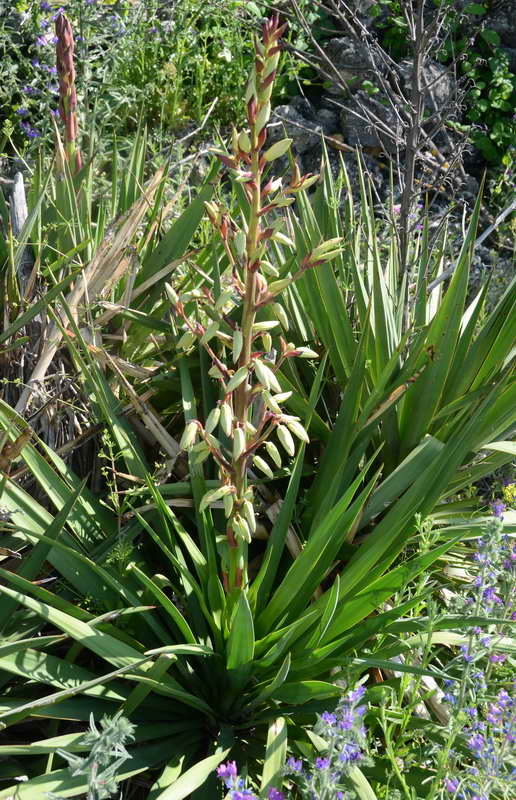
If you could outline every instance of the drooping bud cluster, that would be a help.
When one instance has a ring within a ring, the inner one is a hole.
[[[256,529],[253,488],[248,482],[248,470],[251,466],[270,479],[282,464],[281,450],[271,439],[276,435],[278,443],[288,456],[295,456],[295,439],[308,443],[308,436],[298,417],[284,413],[282,407],[292,392],[284,392],[278,374],[285,360],[294,357],[317,358],[315,350],[288,343],[277,331],[289,327],[288,315],[278,299],[282,292],[306,270],[331,259],[340,252],[338,239],[323,242],[303,259],[295,273],[282,276],[268,255],[271,241],[293,250],[295,245],[282,229],[286,223],[280,211],[294,202],[296,193],[306,189],[318,179],[317,175],[301,175],[296,164],[289,184],[283,187],[283,180],[270,175],[271,162],[288,152],[292,140],[285,138],[266,149],[267,127],[271,114],[271,95],[280,53],[279,40],[285,28],[276,15],[263,24],[262,38],[255,41],[255,65],[246,92],[248,130],[232,132],[231,153],[215,152],[234,180],[242,184],[247,202],[240,210],[240,221],[233,219],[221,203],[214,201],[204,203],[208,217],[221,239],[228,262],[219,297],[207,287],[180,295],[171,287],[167,287],[168,298],[184,329],[177,343],[178,350],[188,351],[196,342],[203,347],[211,359],[210,376],[219,381],[220,402],[208,415],[204,424],[196,420],[187,424],[180,446],[188,451],[195,465],[212,455],[219,468],[220,487],[207,493],[201,503],[201,512],[213,503],[222,501],[226,515],[229,558],[228,574],[224,576],[227,591],[246,584],[246,549]],[[274,319],[256,320],[257,311],[268,307]],[[218,428],[223,434],[224,446],[214,434]],[[239,307],[241,312],[236,323],[235,307]],[[275,218],[269,222],[266,216],[272,212]]]

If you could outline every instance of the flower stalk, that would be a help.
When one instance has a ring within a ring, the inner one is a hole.
[[[281,229],[285,221],[280,210],[294,203],[296,193],[309,187],[319,178],[311,174],[302,176],[296,164],[289,185],[270,175],[272,162],[289,151],[291,140],[286,138],[266,149],[267,127],[271,114],[271,96],[280,54],[280,39],[286,27],[276,14],[263,24],[261,37],[255,39],[255,64],[246,92],[247,129],[239,132],[233,128],[230,152],[216,151],[216,155],[245,192],[245,206],[239,209],[240,221],[233,219],[220,202],[205,202],[208,219],[222,242],[228,265],[222,277],[220,295],[216,298],[208,288],[180,295],[169,285],[167,294],[176,315],[182,322],[183,331],[177,345],[180,350],[188,351],[197,340],[213,362],[208,374],[219,382],[220,398],[217,408],[208,414],[204,425],[198,420],[189,422],[181,444],[196,464],[211,455],[217,464],[222,491],[210,492],[203,498],[202,509],[222,498],[226,517],[226,547],[221,551],[223,581],[226,592],[247,588],[247,552],[256,528],[253,486],[248,482],[250,464],[269,479],[273,477],[272,465],[278,468],[282,463],[279,449],[271,439],[275,434],[279,444],[290,458],[295,455],[295,439],[308,443],[308,436],[298,417],[285,414],[281,406],[291,395],[283,392],[277,374],[286,359],[295,357],[316,358],[319,354],[307,347],[298,347],[279,336],[272,350],[272,341],[279,328],[288,329],[288,317],[278,300],[284,289],[308,270],[335,257],[340,251],[340,239],[322,242],[302,260],[294,274],[283,276],[270,260],[268,250],[272,241],[293,248],[293,243]],[[223,447],[214,434],[218,425],[230,444]],[[257,319],[257,313],[268,307],[275,319]],[[240,317],[230,313],[236,306],[240,307]]]

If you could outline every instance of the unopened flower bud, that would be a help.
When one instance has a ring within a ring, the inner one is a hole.
[[[238,369],[232,377],[228,383],[226,387],[226,392],[229,393],[233,391],[245,381],[248,375],[247,367],[244,366]]]
[[[198,430],[198,424],[195,422],[189,422],[186,426],[180,441],[180,450],[188,450],[194,445]]]
[[[281,456],[279,450],[273,442],[268,441],[264,443],[268,454],[274,462],[278,468],[281,468],[282,464]]]
[[[284,139],[279,141],[274,144],[265,152],[264,157],[265,161],[270,162],[277,158],[283,156],[288,150],[293,140],[289,138]]]
[[[236,428],[233,434],[233,458],[236,462],[242,455],[245,451],[246,447],[246,436],[244,430],[241,428]]]
[[[212,338],[217,334],[219,325],[219,321],[218,320],[209,324],[205,331],[200,340],[201,345],[207,344],[210,340]]]
[[[306,431],[299,421],[289,421],[287,424],[288,429],[298,438],[306,443],[309,443],[309,439],[308,435]]]
[[[233,334],[232,347],[232,358],[234,363],[237,362],[241,353],[243,345],[243,337],[241,329],[236,329]]]
[[[259,359],[255,359],[254,364],[255,372],[258,379],[262,385],[269,389],[280,392],[281,391],[281,387],[274,373],[264,362]]]
[[[278,439],[286,451],[290,456],[294,456],[295,452],[295,446],[294,441],[290,432],[286,426],[282,425],[278,425],[277,428]]]
[[[184,350],[188,350],[194,343],[196,339],[195,335],[189,331],[186,331],[180,338],[177,343],[177,349]]]
[[[226,436],[230,436],[232,431],[232,426],[233,416],[230,405],[226,402],[224,402],[221,407],[220,423],[223,430]]]
[[[288,318],[284,308],[278,303],[273,303],[273,309],[282,327],[287,331],[289,327]]]
[[[220,417],[220,407],[215,407],[209,414],[206,420],[205,425],[205,429],[207,433],[212,433],[218,425]]]
[[[251,141],[248,134],[243,130],[238,137],[238,145],[240,150],[245,153],[249,153],[251,150]]]
[[[243,507],[245,518],[252,534],[256,531],[256,522],[253,504],[247,500],[244,500]]]
[[[268,477],[272,479],[273,477],[273,473],[270,467],[264,459],[256,455],[253,459],[254,466],[262,472]]]
[[[165,283],[165,288],[167,296],[173,306],[177,305],[179,301],[179,297],[177,293],[169,283]]]

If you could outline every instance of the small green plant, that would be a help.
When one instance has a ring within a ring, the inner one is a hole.
[[[77,744],[89,751],[87,756],[81,757],[60,748],[57,753],[68,762],[70,774],[74,778],[80,776],[86,779],[87,787],[86,800],[108,800],[117,790],[117,783],[116,776],[123,765],[131,756],[126,749],[125,745],[134,738],[135,726],[119,712],[114,717],[104,716],[100,721],[100,731],[96,726],[93,714],[90,715],[90,729]],[[59,795],[49,795],[55,800],[59,800]]]

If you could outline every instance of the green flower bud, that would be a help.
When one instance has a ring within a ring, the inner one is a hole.
[[[215,407],[209,414],[206,420],[205,425],[205,429],[207,433],[212,433],[218,425],[221,411],[219,407]]]
[[[226,392],[229,393],[233,391],[245,381],[248,375],[248,370],[245,366],[238,369],[232,377],[228,383],[226,387]]]
[[[278,468],[281,468],[282,464],[281,456],[279,450],[273,442],[267,441],[265,443],[265,447],[269,455],[274,462]]]
[[[277,428],[278,439],[286,451],[290,456],[294,456],[295,452],[295,446],[294,441],[290,432],[286,426],[279,424]]]
[[[281,387],[274,373],[264,362],[259,359],[255,359],[254,364],[255,372],[260,382],[268,389],[272,389],[279,392],[281,391]]]
[[[255,455],[253,461],[254,466],[262,472],[268,477],[272,479],[273,477],[273,473],[270,467],[264,459],[259,456]]]
[[[304,442],[309,443],[309,439],[308,435],[306,431],[299,421],[288,421],[287,424],[288,429],[298,438]]]
[[[272,264],[268,261],[262,260],[260,265],[261,269],[264,273],[273,277],[278,277],[279,273],[278,269]]]
[[[179,301],[179,297],[177,293],[169,283],[165,283],[165,288],[167,296],[173,306],[176,306]]]
[[[261,337],[263,346],[263,350],[267,353],[271,352],[272,346],[272,339],[269,333],[263,333]]]
[[[242,350],[243,344],[243,337],[241,329],[236,329],[233,334],[232,347],[232,355],[233,361],[235,364],[238,360]]]
[[[223,497],[224,511],[225,515],[227,519],[231,516],[234,504],[234,498],[233,494],[228,494]]]
[[[229,485],[225,485],[209,491],[202,497],[199,507],[199,513],[201,513],[212,503],[218,500],[223,498],[224,496],[234,492],[234,487]]]
[[[273,145],[265,152],[264,157],[265,161],[270,162],[277,158],[281,157],[287,152],[291,145],[293,140],[290,138],[286,138],[282,140],[277,142]]]
[[[251,141],[249,135],[243,130],[238,137],[238,143],[239,149],[248,154],[251,150]]]
[[[244,500],[243,507],[245,518],[252,534],[256,531],[256,522],[253,504],[247,500]]]
[[[195,422],[189,422],[186,426],[180,441],[180,450],[189,450],[194,444],[197,436],[198,430],[198,424]]]
[[[244,452],[246,448],[246,436],[244,430],[241,428],[236,428],[233,435],[233,458],[235,462],[241,457]]]
[[[305,347],[295,347],[296,354],[300,357],[305,358],[318,358],[319,354],[315,351],[309,348]]]
[[[259,322],[253,324],[253,333],[263,332],[268,331],[274,329],[278,325],[278,321],[274,320],[269,320],[265,321]]]
[[[251,534],[248,526],[246,521],[240,515],[236,514],[231,521],[231,525],[233,529],[235,536],[245,542],[250,543],[251,541]]]
[[[273,282],[269,284],[269,292],[273,295],[279,294],[281,292],[288,286],[292,283],[290,278],[284,278]]]
[[[278,303],[273,303],[273,309],[282,327],[286,330],[288,330],[289,326],[288,318],[284,308]]]
[[[189,331],[186,331],[180,338],[177,343],[176,347],[180,350],[188,350],[194,343],[196,339],[195,335]]]
[[[232,411],[230,405],[226,402],[224,402],[221,407],[221,411],[220,422],[222,429],[227,437],[231,436],[233,416]]]
[[[200,340],[201,345],[207,344],[210,340],[212,338],[217,334],[219,325],[219,320],[210,323],[206,329]]]

